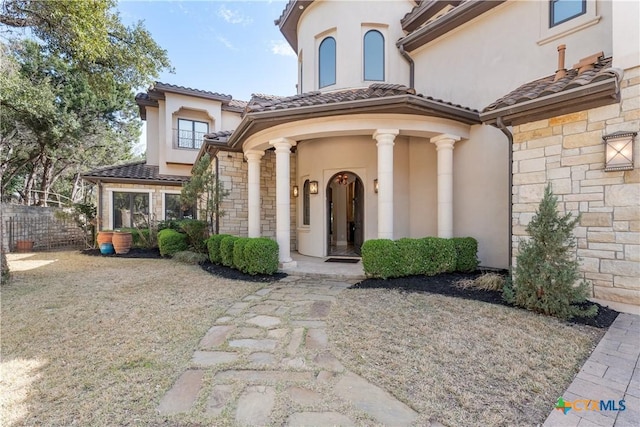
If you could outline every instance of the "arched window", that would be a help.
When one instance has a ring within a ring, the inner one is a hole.
[[[303,225],[310,225],[310,180],[305,180],[303,187]]]
[[[364,39],[364,80],[379,81],[384,81],[384,37],[378,30],[370,30],[365,34]]]
[[[319,86],[320,88],[331,85],[336,84],[336,43],[334,37],[327,37],[320,43],[319,50]]]

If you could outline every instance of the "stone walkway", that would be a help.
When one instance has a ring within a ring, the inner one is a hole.
[[[341,281],[317,277],[290,276],[260,290],[231,306],[206,334],[193,355],[190,369],[184,372],[160,401],[158,412],[167,415],[203,411],[215,421],[215,417],[222,415],[230,416],[240,425],[269,425],[273,419],[284,420],[285,426],[343,426],[379,424],[398,426],[411,425],[418,415],[415,411],[385,391],[346,369],[327,349],[327,336],[324,319],[328,316],[331,305],[342,290],[355,283],[357,279]]]
[[[545,422],[545,427],[560,426],[565,427],[578,426],[582,427],[597,426],[640,426],[640,316],[631,314],[621,313],[608,330],[574,380],[562,396],[565,402],[569,402],[573,406],[565,413],[560,410],[553,410]],[[616,402],[606,410],[602,410],[599,406],[602,399],[609,404]],[[591,401],[596,401],[597,411],[590,408]],[[624,401],[624,410],[619,402]]]

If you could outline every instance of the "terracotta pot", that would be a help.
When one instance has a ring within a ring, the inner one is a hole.
[[[129,232],[114,232],[112,237],[112,241],[116,254],[124,254],[128,253],[131,247],[132,241],[132,234]]]
[[[103,243],[112,243],[112,237],[114,233],[110,231],[101,231],[99,232],[98,232],[96,240],[99,248]]]
[[[16,251],[19,252],[23,253],[28,252],[32,252],[33,250],[34,245],[34,241],[30,240],[19,240],[17,241],[16,242]]]

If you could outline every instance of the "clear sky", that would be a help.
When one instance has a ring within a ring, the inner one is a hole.
[[[165,72],[157,79],[162,82],[231,95],[235,99],[248,101],[252,93],[261,93],[275,95],[292,95],[296,93],[297,67],[295,54],[274,23],[286,5],[286,0],[258,1],[219,1],[215,0],[201,1],[137,1],[119,0],[118,7],[122,21],[127,25],[141,21],[157,43],[168,52],[168,56],[175,70],[174,74]]]

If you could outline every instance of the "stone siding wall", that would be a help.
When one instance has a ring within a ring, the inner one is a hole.
[[[3,203],[0,208],[2,212],[2,238],[1,245],[3,251],[14,251],[17,240],[28,240],[34,242],[34,250],[45,250],[68,247],[83,247],[88,244],[90,239],[69,215],[73,210],[55,207],[45,207],[8,204]]]
[[[217,157],[218,161],[218,172],[219,178],[225,189],[229,191],[229,195],[221,202],[221,208],[225,213],[220,219],[220,233],[241,236],[248,236],[248,165],[242,153],[220,152]],[[261,160],[260,180],[261,184],[260,194],[261,216],[261,236],[276,239],[276,168],[275,151],[267,150]],[[296,250],[296,222],[295,201],[292,197],[291,204],[291,250]],[[290,160],[291,175],[290,189],[295,184],[296,169],[295,154],[292,154]]]
[[[575,231],[577,239],[577,252],[584,277],[593,284],[593,298],[640,306],[640,168],[640,138],[636,137],[634,144],[635,169],[628,171],[604,172],[605,147],[602,139],[604,135],[619,131],[639,132],[640,126],[640,67],[626,71],[621,86],[621,102],[615,104],[521,125],[514,127],[513,164],[513,245],[515,258],[519,241],[526,236],[525,228],[535,213],[547,182],[551,182],[561,211],[581,215],[581,221]]]

